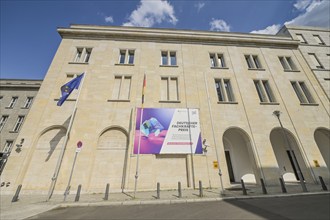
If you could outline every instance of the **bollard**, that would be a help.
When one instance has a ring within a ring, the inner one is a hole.
[[[324,191],[328,191],[327,187],[322,177],[320,175],[319,178],[322,186],[322,188]]]
[[[181,187],[181,183],[179,180],[178,185],[178,198],[182,198],[182,191]]]
[[[78,185],[77,193],[75,198],[75,202],[78,202],[80,197],[81,188],[81,184]]]
[[[199,181],[199,197],[203,197],[203,190],[202,185],[202,181]]]
[[[267,192],[264,181],[262,178],[260,180],[261,182],[263,194],[267,194]]]
[[[157,182],[157,195],[156,199],[160,199],[160,184],[161,183]]]
[[[106,186],[106,188],[104,200],[108,200],[109,193],[109,189],[110,185],[109,182]]]
[[[282,190],[283,193],[287,193],[287,192],[286,188],[285,183],[282,178],[279,178]]]
[[[243,195],[247,195],[247,193],[243,179],[241,179],[241,183],[242,187]]]
[[[14,202],[18,201],[19,194],[21,190],[22,186],[22,185],[21,183],[18,187],[14,196],[12,199],[12,202]]]

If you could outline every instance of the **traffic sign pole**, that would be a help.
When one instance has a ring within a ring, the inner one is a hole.
[[[81,151],[82,147],[82,143],[80,140],[77,144],[77,146],[74,159],[70,175],[67,187],[66,188],[64,195],[64,201],[66,201],[66,198],[69,193],[70,189],[70,185],[73,173],[76,160],[78,153]]]

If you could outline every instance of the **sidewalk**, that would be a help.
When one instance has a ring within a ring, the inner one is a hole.
[[[22,191],[17,202],[11,202],[14,195],[1,195],[0,220],[15,219],[24,219],[50,210],[55,208],[66,207],[91,206],[127,205],[160,204],[186,203],[191,202],[216,201],[227,199],[236,199],[268,197],[293,196],[301,195],[322,194],[330,194],[329,191],[322,191],[322,185],[306,184],[308,191],[304,193],[299,183],[294,183],[290,184],[286,183],[287,193],[282,193],[281,186],[272,186],[266,187],[268,193],[264,195],[261,186],[245,184],[247,191],[247,195],[243,195],[241,185],[238,184],[233,187],[224,190],[224,195],[220,195],[220,188],[214,188],[211,189],[203,188],[203,197],[199,197],[199,189],[186,189],[182,190],[182,198],[178,198],[178,190],[167,190],[160,191],[160,199],[156,199],[157,195],[156,191],[151,191],[137,192],[135,200],[133,197],[133,192],[121,193],[110,193],[108,199],[109,200],[104,200],[104,194],[81,194],[78,202],[75,202],[75,192],[73,192],[67,197],[66,202],[63,201],[64,197],[62,194],[53,195],[50,201],[46,202],[46,195],[26,195]],[[329,190],[329,185],[327,185],[328,189]]]

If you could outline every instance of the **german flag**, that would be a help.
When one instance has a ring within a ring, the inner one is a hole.
[[[144,101],[144,97],[146,85],[146,75],[144,74],[143,84],[142,95],[142,109],[143,107]]]

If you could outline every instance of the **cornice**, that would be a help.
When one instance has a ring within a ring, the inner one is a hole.
[[[274,35],[246,34],[242,33],[222,32],[199,31],[187,30],[163,29],[132,27],[101,26],[83,25],[71,25],[70,28],[58,28],[58,32],[63,39],[108,39],[117,40],[140,41],[170,42],[173,43],[196,43],[200,44],[225,45],[254,46],[281,47],[298,48],[299,41],[293,40],[289,37],[278,36]]]

